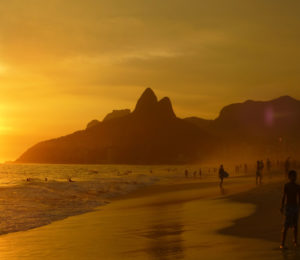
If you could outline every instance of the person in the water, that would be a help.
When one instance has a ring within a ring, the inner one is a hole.
[[[293,170],[289,171],[288,175],[289,181],[284,187],[284,191],[281,204],[281,212],[285,215],[285,219],[283,228],[282,233],[282,239],[280,247],[281,249],[285,249],[285,244],[287,232],[289,228],[293,228],[294,238],[294,246],[297,246],[298,240],[298,221],[300,201],[300,187],[297,183],[296,185],[297,176],[297,172]]]

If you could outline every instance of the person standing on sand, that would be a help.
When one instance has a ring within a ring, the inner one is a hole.
[[[260,161],[257,161],[256,177],[256,185],[261,184],[262,180],[261,163]]]
[[[185,177],[188,178],[189,173],[187,169],[185,171]]]
[[[293,170],[288,173],[289,182],[284,186],[284,191],[281,204],[281,210],[280,208],[281,213],[284,213],[285,217],[284,226],[282,232],[282,239],[280,247],[281,249],[285,249],[285,244],[287,232],[289,228],[293,228],[294,234],[294,246],[297,246],[298,232],[298,221],[300,201],[300,187],[297,183],[296,185],[297,176],[297,172]]]
[[[221,165],[219,171],[220,185],[221,189],[223,185],[223,179],[225,178],[226,174],[226,173],[224,169],[223,165]]]

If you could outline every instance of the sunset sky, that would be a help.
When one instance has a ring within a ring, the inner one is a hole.
[[[152,87],[159,97],[169,96],[173,102],[175,112],[181,117],[193,115],[206,118],[216,118],[221,107],[233,102],[240,102],[249,99],[267,100],[282,95],[290,95],[300,100],[300,0],[294,0],[137,0],[1,0],[0,11],[0,161],[16,159],[25,149],[39,141],[67,134],[83,128],[91,119],[101,119],[113,109],[133,108],[137,99],[145,87]]]

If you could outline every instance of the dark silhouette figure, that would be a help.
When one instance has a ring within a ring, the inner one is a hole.
[[[188,170],[185,170],[185,177],[188,178],[189,174]]]
[[[256,183],[257,185],[262,183],[262,168],[261,161],[257,161],[256,174]]]
[[[48,180],[47,176],[45,179],[45,182],[49,181]]]
[[[193,173],[193,177],[196,178],[197,172],[198,171],[194,171]]]
[[[202,178],[202,170],[200,168],[198,173],[200,178]]]
[[[220,185],[221,188],[223,188],[223,182],[224,178],[228,177],[228,174],[224,169],[223,165],[221,165],[219,171]]]
[[[292,228],[294,232],[294,245],[297,246],[298,232],[298,220],[300,201],[300,186],[296,184],[297,176],[297,172],[292,170],[288,174],[289,181],[284,187],[284,191],[281,206],[281,211],[285,216],[285,220],[282,232],[282,239],[281,243],[280,248],[283,249],[285,248],[285,244],[287,232],[289,228]]]

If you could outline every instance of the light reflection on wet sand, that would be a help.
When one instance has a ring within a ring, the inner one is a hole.
[[[176,192],[160,193],[159,195],[119,200],[94,212],[69,218],[34,230],[7,235],[0,237],[0,250],[2,259],[105,259],[159,259],[163,260],[176,259],[265,259],[279,259],[288,260],[297,258],[298,251],[288,251],[283,253],[276,249],[278,245],[264,241],[231,237],[218,234],[218,230],[231,224],[233,220],[251,214],[255,208],[251,205],[244,205],[220,199],[199,198],[199,195],[214,192],[216,196],[220,194],[218,188],[210,188],[201,190],[187,190]],[[226,186],[225,191],[229,193],[231,188]]]

